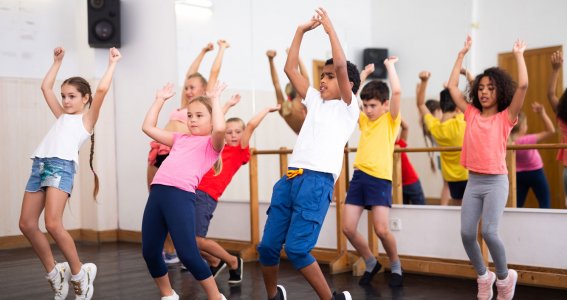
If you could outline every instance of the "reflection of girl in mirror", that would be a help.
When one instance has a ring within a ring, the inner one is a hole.
[[[164,129],[171,132],[188,133],[187,120],[187,105],[192,98],[203,96],[214,87],[219,75],[225,49],[231,45],[225,40],[218,40],[217,44],[219,48],[211,69],[208,82],[198,71],[201,63],[206,53],[212,51],[214,47],[212,43],[208,43],[200,52],[188,69],[186,73],[180,108],[176,109],[171,112],[168,122]],[[158,169],[169,154],[171,148],[167,146],[152,140],[148,158],[147,179],[147,186],[149,187]],[[179,260],[176,255],[171,239],[168,235],[165,245],[164,257],[167,263],[177,263]]]
[[[512,128],[516,125],[518,116],[522,108],[528,86],[528,74],[524,56],[526,44],[518,39],[513,46],[513,53],[517,62],[518,78],[517,88],[511,77],[502,69],[495,67],[487,69],[476,77],[469,89],[469,97],[472,103],[467,102],[463,93],[459,90],[458,81],[464,57],[472,45],[472,38],[468,36],[462,49],[459,53],[448,83],[448,88],[455,103],[465,114],[466,127],[462,149],[461,164],[469,170],[469,178],[462,201],[461,216],[461,235],[464,248],[478,275],[478,299],[491,299],[495,280],[498,292],[498,299],[513,299],[518,273],[507,267],[505,248],[498,234],[499,224],[507,201],[509,187],[506,163],[506,150],[507,140]],[[495,264],[495,273],[488,270],[477,240],[477,227],[482,217],[482,234]]]
[[[562,138],[562,143],[567,143],[567,88],[559,99],[556,95],[556,88],[560,70],[563,64],[563,55],[561,51],[556,51],[551,57],[552,72],[548,89],[548,99],[552,108],[556,114]],[[567,192],[567,149],[559,149],[557,159],[562,162],[564,167],[563,174],[564,192]],[[565,199],[565,204],[567,207],[567,196]]]
[[[536,196],[540,208],[550,208],[550,190],[543,168],[543,162],[537,149],[529,149],[525,150],[520,150],[516,151],[516,165],[517,203],[517,207],[523,207],[530,187]],[[533,111],[540,116],[541,120],[545,126],[545,130],[537,133],[527,134],[528,127],[526,115],[520,112],[518,122],[511,131],[510,138],[510,142],[518,145],[523,144],[535,144],[551,136],[555,133],[555,128],[544,108],[539,102],[533,102],[532,107]]]

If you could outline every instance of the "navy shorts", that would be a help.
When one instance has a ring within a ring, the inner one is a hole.
[[[425,205],[425,199],[421,184],[419,180],[416,182],[411,184],[405,185],[404,184],[402,188],[403,194],[403,203],[406,204],[421,205]]]
[[[452,199],[457,200],[462,200],[467,184],[467,180],[464,181],[448,182],[448,185],[450,193]]]
[[[25,191],[30,192],[37,192],[41,190],[44,190],[48,187],[53,187],[63,191],[70,195],[73,187],[75,169],[75,165],[73,161],[60,159],[61,158],[41,158],[35,157],[33,160],[31,174],[26,186]]]
[[[195,211],[196,232],[196,236],[202,237],[206,237],[210,223],[212,218],[218,202],[205,192],[200,190],[196,190]]]
[[[355,170],[347,193],[346,204],[362,206],[366,209],[371,210],[372,206],[384,206],[391,207],[392,203],[392,182],[388,180],[377,178],[367,174],[359,170]]]

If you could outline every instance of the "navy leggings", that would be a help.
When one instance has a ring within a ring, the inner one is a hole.
[[[516,176],[517,190],[517,207],[523,207],[529,190],[531,187],[536,197],[540,208],[550,208],[550,190],[543,168],[531,171],[527,171],[517,172]]]
[[[201,256],[196,242],[195,223],[195,193],[188,192],[174,187],[156,184],[151,186],[150,193],[143,215],[142,228],[142,247],[143,255],[150,273],[153,278],[160,277],[166,275],[168,270],[162,255],[163,246],[166,236],[169,231],[178,255],[181,261],[188,269],[195,278],[200,281],[209,278],[211,275],[210,269]]]

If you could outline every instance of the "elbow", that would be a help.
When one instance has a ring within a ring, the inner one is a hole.
[[[296,69],[288,63],[286,63],[284,67],[284,71],[287,76],[289,77],[291,73],[292,74],[295,70],[296,72]]]
[[[397,88],[392,90],[392,94],[391,98],[394,98],[394,96],[399,97],[401,96],[401,89]]]
[[[529,86],[527,79],[525,82],[523,82],[519,83],[517,89],[523,91],[527,91],[527,90]]]

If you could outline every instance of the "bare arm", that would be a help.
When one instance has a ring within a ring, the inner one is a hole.
[[[274,87],[276,95],[277,104],[281,105],[284,101],[284,97],[279,81],[279,79],[275,65],[273,60],[276,55],[276,51],[274,50],[268,50],[266,53],[267,56],[269,61],[271,78],[272,78],[272,83]]]
[[[226,115],[229,110],[238,103],[240,102],[241,98],[242,97],[238,94],[234,94],[236,95],[231,96],[231,98],[226,102],[222,108],[223,115]]]
[[[306,67],[302,59],[300,58],[298,58],[299,66],[299,70],[300,74],[304,77],[308,84],[309,86],[310,82],[309,75]]]
[[[536,102],[535,102],[531,105],[533,111],[540,115],[545,127],[545,130],[536,134],[536,143],[539,143],[540,141],[545,139],[551,136],[555,133],[555,127],[553,123],[547,114],[545,109],[544,108],[540,103]]]
[[[213,63],[208,80],[207,87],[207,91],[208,91],[212,90],[215,86],[217,82],[220,71],[225,50],[230,47],[229,43],[225,40],[218,40],[218,43],[217,41],[219,47],[217,55]]]
[[[313,18],[308,22],[299,26],[298,26],[288,53],[284,70],[290,81],[300,97],[304,99],[306,95],[309,86],[309,82],[302,76],[298,69],[299,61],[299,51],[303,36],[306,32],[311,30],[315,28],[321,24],[316,18]]]
[[[460,73],[461,75],[465,76],[466,79],[469,85],[472,86],[473,83],[475,78],[474,77],[469,71],[469,70],[463,67],[462,66]]]
[[[247,124],[241,139],[241,148],[245,148],[249,146],[249,142],[252,135],[254,131],[259,125],[268,113],[274,112],[280,110],[280,104],[276,105],[278,106],[265,108],[249,120]]]
[[[513,48],[513,52],[517,62],[518,74],[518,85],[515,92],[510,105],[508,109],[508,116],[510,121],[516,120],[517,116],[521,111],[527,91],[528,87],[528,73],[524,57],[523,55],[526,48],[526,43],[521,40],[517,40],[514,44]]]
[[[199,53],[188,69],[185,77],[185,81],[190,75],[197,73],[201,63],[206,53],[213,50],[214,47],[212,43],[208,43]]]
[[[408,124],[402,119],[401,122],[401,126],[400,139],[406,141],[408,140],[409,128]]]
[[[171,147],[173,144],[173,139],[174,133],[158,127],[157,126],[158,115],[166,100],[172,97],[176,94],[173,90],[173,84],[169,83],[156,92],[156,97],[154,102],[147,113],[143,123],[142,129],[144,133],[154,140],[160,143]]]
[[[470,48],[472,44],[472,38],[468,35],[463,48],[459,52],[449,79],[447,86],[452,98],[459,109],[464,112],[468,104],[463,94],[459,88],[458,85],[461,70],[464,57]]]
[[[384,61],[384,64],[387,70],[390,83],[391,94],[390,103],[390,113],[393,119],[395,119],[398,117],[400,110],[400,105],[401,91],[400,82],[395,68],[395,64],[398,60],[398,57],[391,56]]]
[[[53,114],[57,118],[64,113],[63,108],[59,102],[53,90],[53,88],[56,78],[56,76],[61,66],[65,51],[63,47],[58,47],[54,49],[54,61],[44,78],[41,85],[41,89],[45,100]]]
[[[425,95],[427,87],[428,81],[431,75],[431,73],[427,71],[423,71],[419,73],[420,82],[418,85],[416,93],[416,102],[420,116],[420,118],[422,118],[426,115],[430,113],[431,113],[427,108],[425,104]]]
[[[112,82],[113,75],[116,67],[117,62],[120,60],[121,56],[120,52],[115,48],[111,48],[109,51],[109,61],[107,69],[105,72],[98,85],[91,104],[89,111],[85,115],[83,121],[87,130],[90,131],[93,129],[98,119],[99,114],[101,106],[108,91]]]
[[[552,71],[548,87],[547,96],[549,102],[554,112],[557,113],[557,108],[559,100],[556,94],[556,89],[560,71],[563,63],[563,55],[561,51],[557,51],[552,54],[551,59]]]
[[[224,146],[225,141],[225,137],[226,125],[224,115],[219,103],[220,99],[220,95],[225,88],[226,88],[226,84],[222,83],[218,83],[206,94],[211,98],[212,114],[212,141],[213,147],[217,152],[221,151]]]

